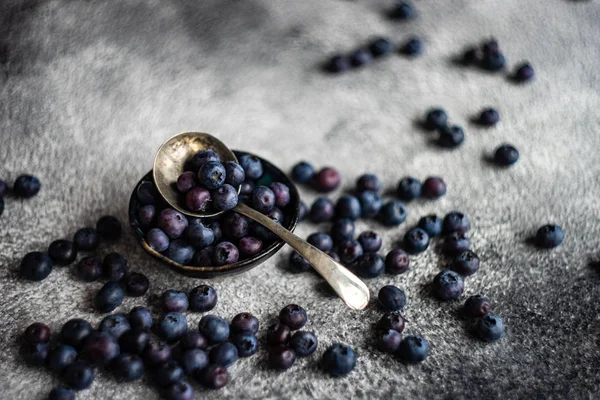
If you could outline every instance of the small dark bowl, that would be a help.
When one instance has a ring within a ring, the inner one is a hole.
[[[286,243],[282,240],[277,239],[261,252],[254,256],[231,264],[220,266],[188,266],[177,263],[151,248],[146,241],[144,233],[137,221],[137,212],[141,205],[136,196],[137,189],[144,181],[152,181],[152,170],[136,184],[131,196],[129,206],[129,220],[135,237],[146,252],[165,263],[173,270],[184,275],[205,279],[241,273],[257,266],[271,257]],[[293,233],[298,221],[300,202],[298,191],[290,179],[278,168],[263,158],[256,156],[263,162],[264,175],[257,181],[257,185],[263,185],[267,186],[272,182],[282,182],[290,188],[290,201],[283,211],[285,215],[285,227]],[[233,150],[238,160],[242,155],[250,153]]]

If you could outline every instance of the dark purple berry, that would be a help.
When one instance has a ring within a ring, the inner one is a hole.
[[[103,239],[107,241],[112,242],[119,240],[122,234],[122,226],[120,221],[114,216],[107,215],[101,217],[97,222],[96,226],[96,230],[99,236]]]
[[[362,191],[357,197],[360,203],[361,213],[362,218],[373,218],[377,216],[383,204],[382,199],[375,192],[369,191]]]
[[[354,237],[355,229],[355,225],[353,220],[346,218],[342,218],[334,221],[331,228],[331,236],[336,243],[338,243],[347,240],[352,240]]]
[[[378,297],[379,302],[383,309],[387,311],[398,311],[404,308],[406,304],[406,297],[403,291],[397,287],[393,285],[386,285],[379,290]]]
[[[89,251],[97,249],[98,244],[98,235],[95,229],[90,227],[86,227],[81,229],[76,232],[74,236],[73,241],[77,250],[85,251]]]
[[[464,141],[465,136],[464,131],[460,126],[453,125],[455,126],[445,126],[439,129],[438,143],[440,147],[449,148],[455,148],[461,145]]]
[[[160,337],[167,342],[172,343],[178,341],[187,331],[187,319],[182,313],[178,312],[169,312],[160,318],[157,323],[157,332]]]
[[[356,184],[356,188],[357,192],[372,191],[370,192],[378,193],[381,189],[381,182],[377,176],[373,174],[362,174],[358,179]]]
[[[245,172],[243,168],[238,163],[231,161],[227,161],[223,163],[226,171],[226,177],[225,182],[235,188],[237,188],[245,179]]]
[[[191,189],[197,184],[196,179],[196,174],[191,171],[184,171],[178,178],[176,184],[177,189],[182,193],[187,193]]]
[[[163,252],[169,247],[170,243],[169,237],[161,230],[158,228],[153,228],[146,233],[145,237],[146,241],[150,247],[154,250],[158,252]]]
[[[471,228],[469,219],[467,215],[461,212],[457,211],[452,211],[447,214],[444,218],[443,223],[443,233],[448,234],[455,233],[453,232],[464,233],[466,232]]]
[[[189,225],[185,233],[185,237],[188,243],[197,249],[202,249],[210,245],[214,242],[214,232],[209,228],[203,224],[201,219],[194,218],[189,220]]]
[[[220,241],[222,237],[222,230],[220,222],[216,221],[214,221],[207,225],[213,232],[214,238],[213,244],[214,243],[216,243]]]
[[[188,349],[188,350],[184,352],[181,358],[183,370],[189,375],[192,376],[208,366],[209,364],[209,360],[208,356],[204,350],[199,348]]]
[[[496,149],[493,157],[494,161],[497,165],[506,167],[514,164],[518,161],[519,157],[519,153],[517,149],[513,146],[509,144],[502,144]]]
[[[120,354],[111,364],[111,370],[116,380],[123,382],[131,382],[140,379],[144,373],[144,365],[142,360],[137,354]]]
[[[184,351],[196,349],[206,350],[208,347],[208,342],[206,338],[200,332],[196,331],[189,331],[179,339],[179,345],[180,349]]]
[[[447,236],[444,241],[444,245],[443,250],[446,254],[453,255],[458,254],[466,250],[469,250],[470,245],[470,241],[468,237],[463,233],[456,232]]]
[[[24,341],[28,344],[48,343],[51,336],[51,332],[49,327],[43,323],[37,322],[28,326],[25,330],[23,335]]]
[[[223,185],[225,181],[226,175],[226,171],[224,166],[219,162],[209,161],[200,167],[198,174],[198,181],[200,185],[207,189],[212,190],[217,189]]]
[[[406,20],[414,18],[416,15],[416,11],[410,2],[406,1],[397,1],[394,5],[389,12],[389,17],[393,19],[402,20]]]
[[[25,255],[20,264],[20,276],[28,280],[35,281],[40,281],[46,278],[52,272],[52,261],[47,254],[40,252],[32,252]]]
[[[388,273],[395,275],[401,274],[407,271],[410,263],[408,254],[404,250],[398,249],[394,249],[389,252],[386,257],[385,262],[385,268]]]
[[[420,253],[424,251],[428,248],[430,240],[428,234],[422,229],[417,227],[411,229],[405,234],[404,239],[404,249],[410,254],[415,254]]]
[[[127,275],[123,280],[125,288],[126,293],[130,296],[135,297],[143,296],[147,291],[149,287],[149,281],[147,277],[143,274],[134,272]]]
[[[294,363],[296,358],[296,354],[294,350],[288,347],[282,345],[278,345],[273,347],[269,349],[268,359],[269,365],[272,369],[279,370],[286,370],[290,368]]]
[[[433,283],[433,290],[436,297],[445,301],[458,299],[462,295],[464,288],[464,282],[462,277],[454,271],[448,270],[444,270],[435,276]]]
[[[479,115],[477,119],[477,123],[482,126],[490,127],[498,123],[500,116],[497,110],[493,108],[487,108],[482,110]]]
[[[324,167],[317,173],[316,173],[312,182],[316,190],[320,192],[330,192],[334,190],[339,186],[341,182],[341,178],[338,171],[331,167]]]
[[[391,53],[393,49],[393,44],[388,38],[379,37],[372,41],[369,45],[369,49],[371,54],[374,58],[381,57],[387,55]]]
[[[251,179],[255,180],[259,178],[263,175],[263,166],[261,161],[258,157],[248,154],[244,154],[246,155],[241,156],[239,160],[240,164],[243,168],[245,172],[246,179]]]
[[[275,195],[272,190],[265,186],[258,186],[252,194],[252,202],[253,208],[260,212],[264,214],[268,213],[275,205]]]
[[[267,333],[267,343],[271,345],[283,345],[287,344],[291,336],[291,330],[288,326],[281,323],[277,323],[269,326]]]
[[[225,265],[232,264],[237,262],[239,258],[239,252],[237,248],[234,244],[230,242],[225,241],[221,242],[214,247],[213,257],[213,261],[214,265],[219,266]]]
[[[214,345],[226,341],[229,336],[230,332],[229,325],[224,319],[217,316],[208,314],[202,317],[199,323],[199,331],[205,336],[208,341],[209,345]]]
[[[298,222],[300,222],[304,220],[308,212],[308,209],[306,204],[301,200],[299,204],[298,213]]]
[[[117,307],[122,303],[124,296],[124,292],[119,282],[110,281],[105,284],[102,287],[97,293],[94,299],[94,305],[95,309],[101,312],[105,313],[113,311]]]
[[[153,319],[150,312],[146,307],[141,306],[137,306],[130,310],[129,316],[129,320],[131,328],[134,329],[146,331],[149,331],[152,325]]]
[[[402,341],[398,349],[397,353],[400,358],[407,363],[412,364],[416,364],[423,361],[427,358],[429,351],[429,345],[427,341],[423,338],[419,336],[406,336]]]
[[[248,332],[254,334],[258,332],[259,327],[259,323],[258,319],[251,314],[246,312],[235,315],[232,320],[230,329],[234,333],[243,333]]]
[[[225,183],[221,187],[217,189],[212,192],[212,203],[214,208],[219,211],[225,211],[233,209],[237,205],[239,200],[237,191],[234,187],[229,184]]]
[[[84,359],[96,365],[107,365],[120,354],[120,348],[115,337],[107,332],[93,332],[86,338],[83,350],[83,355]]]
[[[402,336],[398,331],[390,329],[386,330],[378,332],[377,346],[379,350],[388,353],[395,353],[398,349],[401,342]]]
[[[317,232],[308,236],[307,241],[310,244],[314,246],[320,250],[324,252],[329,251],[333,249],[333,239],[328,234],[321,232]]]
[[[504,69],[506,64],[506,60],[503,54],[499,51],[494,51],[492,52],[484,53],[483,57],[480,61],[480,65],[482,69],[492,72],[496,72]]]
[[[112,314],[105,317],[99,324],[98,331],[108,333],[115,337],[118,340],[123,334],[131,329],[131,327],[127,318],[124,314]]]
[[[361,245],[365,253],[376,252],[381,248],[382,244],[382,240],[380,235],[375,232],[371,231],[366,231],[359,234],[358,241]]]
[[[23,353],[25,361],[28,365],[37,367],[46,365],[49,354],[50,347],[48,343],[38,343],[36,344],[25,344],[23,347]]]
[[[193,171],[197,172],[200,168],[200,167],[208,162],[220,162],[220,158],[218,154],[214,151],[210,149],[202,150],[198,152],[194,155],[190,161],[190,166]]]
[[[199,380],[204,387],[211,389],[219,389],[223,387],[227,384],[229,379],[229,375],[227,369],[221,366],[215,365],[210,365],[203,370],[199,372]]]
[[[333,73],[339,73],[344,72],[350,69],[350,58],[344,55],[333,55],[328,61],[325,66],[326,71]],[[302,181],[298,179],[293,175],[295,180],[302,183],[307,181]],[[294,175],[294,170],[292,172]]]
[[[425,118],[424,124],[426,128],[430,130],[434,130],[442,128],[447,125],[448,117],[446,113],[443,109],[439,108],[433,108],[428,110]]]
[[[515,81],[520,82],[526,82],[534,78],[535,72],[533,68],[529,63],[525,62],[526,63],[519,64],[515,69],[515,71],[513,77]]]
[[[373,278],[378,276],[382,274],[385,270],[385,264],[382,257],[376,253],[366,253],[357,258],[356,263],[355,269],[357,274],[358,275],[364,278]]]
[[[222,220],[222,229],[225,236],[231,239],[240,239],[248,235],[249,229],[249,224],[248,219],[240,214],[232,212],[225,215]]]
[[[182,368],[179,363],[174,360],[169,360],[157,366],[156,367],[153,372],[153,381],[160,387],[169,387],[173,385],[182,380],[184,373]]]
[[[288,186],[282,183],[278,182],[274,182],[269,185],[269,187],[273,192],[275,196],[275,205],[278,207],[283,208],[289,204],[290,200],[290,191]]]
[[[361,256],[363,255],[363,251],[362,247],[358,241],[354,240],[346,240],[338,244],[338,254],[341,260],[345,264],[350,264],[357,260]]]
[[[210,192],[204,187],[197,186],[192,188],[188,191],[185,196],[185,204],[187,209],[191,211],[198,212],[202,212],[206,211],[211,203],[212,198]]]
[[[182,380],[167,388],[163,391],[162,396],[167,400],[194,400],[194,392],[192,386],[187,382]]]
[[[262,241],[258,239],[253,237],[247,236],[240,239],[238,247],[240,251],[244,256],[248,257],[252,257],[256,255],[262,251],[263,245]]]
[[[197,266],[212,266],[213,264],[212,258],[214,251],[214,246],[209,246],[201,250],[196,251],[191,261],[192,265]]]
[[[307,320],[307,315],[305,310],[301,306],[294,304],[290,304],[285,307],[280,311],[279,315],[279,319],[281,323],[287,326],[292,330],[297,330],[301,328],[306,324]]]
[[[79,278],[87,282],[92,282],[98,280],[103,274],[102,262],[98,257],[94,256],[88,256],[81,259],[77,265],[76,269],[76,273]]]
[[[48,251],[48,255],[51,259],[54,265],[64,266],[69,265],[74,262],[77,257],[77,251],[73,243],[67,240],[56,240],[49,245]]]
[[[315,171],[312,165],[304,161],[301,161],[295,165],[292,169],[291,175],[294,180],[300,183],[307,183],[315,176]],[[334,71],[337,72],[339,71]]]
[[[489,299],[487,297],[480,295],[473,295],[468,298],[465,302],[463,308],[464,314],[469,317],[476,318],[481,317],[485,315],[490,311],[491,307]]]
[[[237,348],[239,357],[248,357],[253,355],[257,352],[259,348],[259,344],[258,340],[254,334],[249,332],[244,332],[246,333],[235,334],[231,340],[236,347]]]
[[[31,175],[20,175],[15,181],[13,187],[13,192],[16,196],[24,198],[30,198],[36,195],[39,191],[41,187],[40,181],[35,177]]]
[[[564,239],[564,233],[561,227],[555,224],[547,224],[538,229],[535,237],[535,241],[538,247],[548,249],[556,247],[561,244]]]
[[[316,199],[313,203],[310,210],[310,217],[311,221],[315,223],[324,222],[328,221],[332,219],[334,215],[334,206],[331,200],[322,197]]]
[[[161,300],[162,309],[166,312],[184,312],[188,310],[189,304],[188,298],[186,294],[180,291],[172,290],[168,290],[162,293]]]
[[[475,325],[475,332],[478,337],[483,340],[488,342],[497,340],[501,339],[504,335],[504,325],[503,321],[500,317],[490,313],[478,319]]]
[[[249,197],[255,189],[255,185],[254,181],[245,180],[241,185],[240,190],[239,196],[245,198]]]
[[[445,195],[446,191],[446,185],[442,178],[436,177],[428,177],[424,182],[422,186],[422,196],[429,199],[437,199]]]
[[[86,339],[94,330],[90,323],[82,319],[71,319],[65,323],[61,329],[60,336],[60,341],[64,344],[69,345],[73,347],[78,350],[82,349]]]
[[[168,248],[165,252],[164,255],[168,258],[177,263],[183,265],[188,265],[192,259],[194,255],[195,251],[193,247],[184,239],[178,239],[171,241]]]
[[[356,364],[356,355],[352,349],[347,345],[336,343],[331,346],[323,353],[321,365],[324,370],[333,376],[342,376],[346,375],[352,371]]]
[[[338,199],[335,208],[335,214],[336,218],[348,218],[352,220],[357,220],[361,215],[361,205],[358,199],[351,195],[344,195]]]
[[[148,365],[152,367],[163,363],[171,359],[172,351],[168,344],[164,342],[160,341],[151,341],[146,347],[143,353],[144,360]]]
[[[175,239],[180,237],[188,226],[188,220],[184,215],[177,211],[171,208],[167,208],[162,210],[157,219],[157,223],[159,228],[171,239]]]
[[[95,376],[93,368],[85,362],[78,361],[65,368],[65,369],[61,375],[62,379],[68,387],[70,387],[76,390],[82,390],[86,389],[92,385]]]
[[[423,53],[423,46],[424,48],[423,42],[420,38],[416,37],[412,37],[403,44],[400,49],[400,53],[409,56],[417,56]]]
[[[219,365],[226,368],[232,365],[238,358],[238,353],[237,349],[235,345],[229,342],[224,342],[212,347],[209,353],[209,357],[211,364]]]
[[[405,320],[403,316],[399,312],[395,311],[396,312],[389,312],[383,315],[377,324],[377,329],[384,331],[389,330],[394,330],[400,333],[402,333],[405,327]]]
[[[318,341],[316,336],[312,332],[302,331],[297,331],[291,338],[289,342],[289,346],[295,351],[297,357],[304,357],[308,356],[316,351],[318,345]]]
[[[350,53],[350,62],[353,67],[362,67],[366,65],[371,64],[373,60],[373,56],[371,54],[367,49],[360,48]]]
[[[448,268],[466,277],[472,275],[478,271],[480,263],[478,256],[470,250],[465,250],[456,256]]]
[[[127,262],[119,253],[115,252],[111,252],[104,257],[102,264],[103,269],[103,273],[105,277],[112,281],[119,281],[126,275],[127,271]]]
[[[191,309],[195,311],[204,312],[212,310],[216,305],[218,300],[218,296],[216,290],[211,286],[205,284],[196,287],[191,290],[189,294],[189,300]]]
[[[405,204],[400,201],[396,200],[392,200],[383,205],[379,213],[380,218],[384,225],[389,226],[395,226],[400,224],[405,221],[408,214]]]
[[[415,199],[421,196],[421,183],[418,179],[411,177],[403,177],[399,182],[397,188],[397,194],[400,199],[407,202]]]
[[[443,224],[442,220],[437,215],[431,214],[421,218],[418,223],[418,227],[424,230],[428,234],[430,238],[438,236],[442,233],[443,228]]]
[[[293,272],[299,273],[308,271],[312,268],[310,263],[297,252],[293,250],[290,254],[290,258],[289,262],[290,268]]]
[[[159,202],[160,196],[153,181],[143,181],[138,187],[136,191],[136,195],[138,199],[142,205],[155,204]]]
[[[122,334],[122,335],[119,339],[119,343],[121,352],[125,353],[138,354],[142,354],[144,350],[150,341],[150,335],[147,331],[135,329],[131,329]]]

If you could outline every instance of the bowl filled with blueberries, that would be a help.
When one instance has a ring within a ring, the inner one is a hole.
[[[134,235],[146,252],[163,262],[175,271],[192,277],[210,278],[244,272],[264,262],[279,250],[285,242],[261,224],[233,210],[239,203],[247,205],[263,214],[277,224],[291,232],[295,229],[300,214],[300,199],[297,189],[285,173],[268,161],[256,155],[242,151],[231,151],[212,135],[188,132],[174,136],[163,144],[156,157],[153,171],[148,172],[136,185],[131,196],[129,206],[129,218]]]

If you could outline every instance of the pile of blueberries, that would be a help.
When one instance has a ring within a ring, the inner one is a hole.
[[[148,181],[141,184],[137,190],[137,197],[142,206],[137,211],[137,222],[144,232],[146,241],[151,248],[181,265],[208,266],[222,266],[255,256],[276,240],[276,236],[264,227],[233,211],[228,211],[210,219],[189,218],[175,209],[168,207],[160,197],[153,182]],[[186,192],[188,207],[197,211],[206,209],[211,203],[216,210],[229,210],[237,205],[238,197],[235,187],[241,185],[239,199],[270,218],[280,225],[285,225],[286,219],[296,210],[290,210],[290,188],[281,182],[271,182],[266,186],[260,184],[264,172],[261,160],[251,155],[241,155],[239,165],[232,162],[221,163],[218,155],[213,150],[204,150],[197,153],[190,162],[192,170],[183,173],[178,180],[177,186],[182,193]],[[196,186],[195,175],[202,186]]]
[[[35,196],[39,191],[41,187],[41,183],[35,176],[29,175],[19,175],[13,184],[12,193],[17,197],[27,199]],[[8,184],[4,180],[0,179],[0,216],[3,214],[5,206],[4,197],[7,195],[9,188]]]

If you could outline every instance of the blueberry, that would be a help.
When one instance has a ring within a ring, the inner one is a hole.
[[[94,298],[94,307],[99,311],[105,313],[113,311],[117,307],[122,303],[124,296],[124,292],[119,282],[109,281],[99,290]]]
[[[252,202],[253,208],[260,212],[264,214],[268,213],[275,205],[275,195],[272,190],[265,186],[258,186],[252,194]]]
[[[351,219],[345,218],[334,220],[331,229],[331,236],[336,243],[341,242],[347,240],[352,240],[354,236],[355,228],[354,222]]]
[[[300,222],[304,220],[308,212],[308,209],[306,204],[301,200],[299,203],[298,218],[298,222]]]
[[[184,312],[188,310],[189,304],[188,298],[186,294],[180,291],[172,290],[168,290],[162,293],[161,299],[162,309],[166,312]]]
[[[333,376],[343,376],[348,374],[355,367],[356,361],[356,356],[353,350],[347,345],[336,343],[329,347],[324,353],[322,357],[322,366],[324,370]]]
[[[191,189],[197,184],[196,179],[196,174],[191,171],[185,171],[179,176],[176,182],[176,186],[178,191],[182,193],[186,193]]]
[[[275,196],[275,205],[281,208],[286,207],[290,200],[290,191],[288,186],[282,183],[278,182],[274,182],[269,185],[269,187],[273,192]]]
[[[76,275],[82,280],[88,282],[92,282],[98,280],[103,274],[102,263],[98,257],[94,256],[87,256],[80,260],[76,267]]]
[[[66,345],[61,345],[50,351],[48,358],[48,365],[51,370],[55,372],[60,372],[69,365],[73,363],[77,358],[77,353],[76,349],[70,346]]]
[[[359,234],[358,241],[361,245],[365,253],[374,252],[378,252],[382,245],[382,240],[380,235],[375,232],[371,231],[366,231]]]
[[[422,186],[422,196],[429,199],[438,199],[446,194],[446,185],[442,178],[438,177],[428,177],[424,182]]]
[[[52,259],[53,264],[57,265],[64,266],[68,265],[74,262],[77,256],[77,251],[73,243],[67,240],[56,240],[49,245],[48,252],[48,256]]]
[[[126,316],[122,314],[113,314],[104,318],[100,323],[98,329],[99,332],[105,332],[110,334],[118,340],[124,334],[131,329],[129,322]]]
[[[130,310],[129,316],[129,320],[131,328],[138,330],[149,331],[152,325],[153,320],[150,311],[145,307],[141,306],[137,306]]]
[[[144,205],[155,204],[159,202],[160,196],[155,186],[153,181],[143,181],[138,187],[136,191],[136,195],[141,204]]]
[[[105,277],[112,281],[119,281],[126,275],[127,271],[127,262],[119,253],[115,252],[111,252],[104,257],[102,264],[103,269],[103,273]]]
[[[182,265],[186,265],[190,263],[194,254],[194,249],[186,240],[182,239],[178,239],[171,241],[168,248],[165,252],[165,256],[175,262]]]
[[[339,172],[335,169],[331,167],[324,167],[317,173],[316,173],[312,182],[316,190],[320,192],[330,192],[336,189],[340,185],[341,179]]]
[[[150,333],[144,330],[134,329],[130,329],[122,334],[119,340],[119,344],[121,352],[125,353],[138,354],[142,354],[145,348],[148,344],[150,340]]]
[[[478,319],[475,325],[475,332],[479,338],[485,341],[495,341],[500,339],[504,334],[504,325],[503,321],[499,316],[489,313],[484,316]]]
[[[250,333],[254,334],[258,332],[259,324],[258,319],[251,314],[246,312],[235,315],[232,320],[230,328],[232,333]]]
[[[375,39],[370,43],[369,48],[372,56],[376,58],[387,55],[391,53],[393,49],[393,45],[391,41],[386,38],[380,37]]]
[[[455,255],[469,249],[470,245],[470,241],[468,237],[463,233],[455,232],[446,237],[444,241],[444,245],[443,250],[446,253],[450,255]]]
[[[0,179],[0,198],[3,198],[6,194],[8,191],[8,185],[4,180]]]
[[[256,238],[248,236],[240,239],[239,244],[239,249],[241,253],[247,257],[252,257],[256,255],[262,251],[263,245],[262,241]]]
[[[31,344],[48,343],[51,337],[51,333],[50,329],[45,323],[35,322],[28,326],[25,330],[23,334],[23,338],[26,343]]]
[[[378,297],[379,302],[383,309],[390,311],[398,311],[404,308],[406,301],[406,297],[403,291],[397,287],[393,285],[386,285],[379,290]]]
[[[313,203],[310,210],[310,217],[311,221],[315,223],[324,222],[328,221],[332,219],[334,215],[334,206],[331,200],[322,197],[316,199]]]
[[[97,222],[96,226],[96,230],[102,239],[109,241],[116,241],[120,239],[122,233],[122,229],[121,222],[117,218],[113,216],[108,215],[100,218]]]
[[[51,390],[48,397],[48,400],[75,400],[75,391],[72,389],[64,387],[56,387]]]
[[[467,232],[470,228],[470,223],[469,219],[467,215],[461,212],[457,211],[452,211],[447,214],[444,218],[443,223],[443,233],[448,234],[455,233],[453,232],[463,233]]]
[[[199,151],[191,158],[190,163],[190,167],[195,171],[199,171],[200,167],[208,162],[221,162],[219,155],[214,151],[210,149],[206,149],[208,150],[203,150]]]
[[[225,215],[222,220],[222,228],[224,235],[231,239],[240,239],[248,235],[249,229],[249,224],[248,219],[240,214],[232,212]]]
[[[393,19],[404,20],[412,19],[416,16],[416,12],[414,8],[410,2],[404,1],[398,1],[392,8],[389,13],[389,17]]]
[[[197,249],[201,249],[206,247],[210,245],[214,242],[214,232],[209,228],[203,224],[201,219],[194,218],[189,220],[189,224],[187,229],[185,233],[185,237],[190,244]]]
[[[463,129],[459,126],[446,126],[439,129],[438,144],[440,147],[449,148],[455,148],[461,145],[464,141],[464,137],[465,137]]]
[[[281,345],[270,347],[268,356],[269,366],[273,369],[282,371],[290,368],[294,363],[296,358],[296,354],[294,350],[288,347]]]
[[[445,301],[458,299],[462,295],[464,288],[464,282],[462,277],[454,271],[448,270],[444,270],[435,276],[433,283],[433,290],[436,297]]]
[[[380,197],[374,192],[370,191],[363,191],[358,195],[358,199],[360,203],[361,212],[361,216],[365,218],[372,218],[377,216],[382,206],[382,201]]]
[[[190,189],[185,195],[185,204],[187,209],[191,211],[198,212],[202,212],[206,211],[211,203],[215,206],[215,201],[212,195],[216,195],[216,191],[210,192],[204,187],[197,186]]]
[[[463,311],[465,315],[469,317],[476,318],[482,317],[490,311],[491,307],[489,299],[487,297],[480,295],[473,295],[468,298],[465,302],[463,307]]]
[[[393,200],[386,203],[381,209],[379,214],[382,221],[384,225],[389,226],[395,226],[400,224],[406,220],[407,214],[406,206],[401,201]]]
[[[418,227],[424,230],[428,234],[430,238],[438,236],[442,233],[443,227],[443,223],[441,218],[434,214],[430,214],[421,218],[418,223]]]
[[[465,250],[456,256],[449,266],[450,269],[458,273],[463,276],[468,276],[472,275],[478,271],[480,263],[478,256],[470,250]]]
[[[239,161],[244,170],[246,175],[246,179],[253,179],[255,180],[260,178],[263,174],[263,166],[261,161],[258,157],[251,155],[247,154],[240,157]]]
[[[388,353],[395,353],[398,349],[400,345],[402,337],[401,333],[395,330],[389,329],[388,330],[380,331],[378,335],[377,346],[379,350]]]
[[[189,294],[189,300],[191,309],[195,311],[204,312],[212,310],[216,306],[218,298],[216,290],[212,286],[206,285],[200,285],[191,290]]]
[[[188,350],[197,349],[206,350],[208,346],[208,342],[206,338],[200,332],[196,331],[189,331],[180,338],[179,345],[180,349],[184,351]]]
[[[64,344],[69,345],[73,347],[78,350],[82,349],[85,341],[87,338],[94,330],[90,323],[82,319],[71,319],[64,324],[61,329],[60,336],[60,341]]]
[[[518,161],[519,157],[519,153],[517,149],[513,146],[509,144],[501,144],[495,151],[493,159],[496,164],[502,166],[509,166],[514,164]]]
[[[411,364],[415,364],[419,363],[423,361],[427,358],[429,351],[429,343],[423,337],[410,335],[405,337],[400,344],[397,353],[400,358],[407,363]]]
[[[192,260],[192,265],[199,266],[212,266],[213,264],[212,258],[214,251],[214,246],[209,246],[201,250],[196,251]]]
[[[175,239],[180,237],[188,226],[188,220],[184,215],[177,211],[171,208],[166,208],[161,211],[157,219],[157,224],[160,229],[171,239]]]
[[[344,264],[350,264],[357,260],[361,256],[363,255],[363,251],[362,247],[358,241],[354,240],[346,240],[338,244],[339,257]]]
[[[187,382],[182,380],[171,386],[165,389],[162,395],[166,400],[194,400],[194,392],[192,386]]]
[[[207,189],[212,190],[217,189],[222,186],[225,182],[226,176],[226,170],[224,166],[220,162],[210,161],[201,166],[198,172],[198,178],[199,184]]]
[[[212,347],[209,354],[209,358],[212,364],[219,365],[226,368],[232,365],[238,358],[238,351],[235,345],[229,342],[224,342]]]
[[[506,60],[503,54],[498,51],[490,52],[484,55],[480,62],[480,65],[482,69],[492,72],[496,72],[504,69],[506,64]]]
[[[183,353],[181,359],[183,368],[186,374],[192,376],[208,366],[209,364],[209,360],[208,356],[204,350],[197,348],[189,349]]]
[[[562,243],[564,239],[564,233],[561,227],[555,224],[547,224],[538,229],[535,237],[535,241],[538,247],[548,249],[556,247]]]
[[[298,273],[309,271],[312,268],[310,263],[297,252],[293,250],[290,254],[289,266],[292,271]]]
[[[279,314],[279,319],[281,323],[287,326],[292,330],[297,330],[301,328],[306,324],[307,320],[307,315],[305,310],[301,306],[294,304],[290,304],[282,309]]]
[[[20,275],[27,280],[36,281],[40,281],[46,278],[52,272],[52,260],[47,254],[40,252],[31,252],[26,254],[22,260],[20,266]]]
[[[314,167],[306,161],[301,161],[294,165],[291,172],[292,178],[296,181],[300,183],[307,183],[314,177],[315,173]],[[340,72],[338,71],[331,71],[334,72]]]
[[[484,40],[481,44],[481,49],[484,55],[495,53],[500,51],[500,47],[498,42],[495,38],[491,37],[491,38]]]
[[[465,65],[475,65],[479,63],[482,57],[482,53],[481,52],[478,48],[473,46],[474,47],[470,47],[465,50],[460,61]]]
[[[237,349],[239,357],[249,357],[253,355],[258,352],[259,346],[259,342],[254,333],[249,332],[245,332],[234,335],[231,340]]]
[[[245,178],[245,172],[241,165],[233,161],[227,161],[223,163],[226,171],[226,177],[225,182],[235,188],[236,188],[244,182]]]
[[[323,252],[333,250],[333,240],[330,235],[322,232],[317,232],[308,236],[307,241],[310,244],[314,246]]]
[[[405,320],[403,316],[398,312],[388,312],[381,317],[377,324],[376,328],[382,331],[390,330],[394,330],[400,333],[402,333],[405,327]]]
[[[88,251],[95,250],[98,245],[98,235],[95,229],[90,227],[86,227],[81,229],[76,232],[74,236],[73,241],[77,250]]]
[[[36,195],[39,191],[41,187],[40,181],[35,177],[31,175],[20,175],[15,181],[13,187],[13,191],[16,196],[24,198],[30,198]]]
[[[526,82],[534,78],[535,72],[533,68],[529,63],[525,62],[526,63],[519,64],[515,69],[513,77],[514,80],[521,83]]]
[[[213,231],[214,239],[213,243],[216,243],[220,241],[223,235],[221,225],[219,221],[214,221],[207,225],[207,226]]]
[[[401,274],[407,271],[409,267],[409,259],[408,255],[404,250],[398,249],[394,249],[389,252],[386,257],[385,262],[385,268],[388,273],[395,275]]]
[[[413,228],[406,232],[404,239],[404,247],[406,251],[410,254],[415,254],[420,253],[424,251],[428,248],[430,239],[428,234],[422,229],[417,227],[418,228]]]
[[[157,327],[157,331],[160,337],[167,342],[170,343],[176,342],[178,340],[187,332],[187,320],[185,316],[179,312],[169,312],[161,317],[158,322]]]
[[[361,67],[372,63],[373,57],[367,49],[359,48],[351,53],[349,57],[350,57],[350,62],[353,67]]]
[[[274,220],[278,221],[280,225],[285,221],[285,216],[282,210],[277,207],[273,207],[273,209],[267,213],[267,216],[273,220]]]
[[[240,189],[239,197],[245,198],[251,195],[254,190],[256,185],[255,185],[254,181],[246,180],[241,184]]]
[[[409,56],[417,56],[423,53],[423,43],[421,39],[417,37],[412,37],[403,44],[400,49],[400,53]]]
[[[349,195],[344,195],[338,199],[335,209],[335,214],[337,218],[348,218],[354,220],[360,218],[361,214],[361,205],[359,201],[356,197]]]
[[[487,108],[482,110],[479,115],[477,119],[477,123],[482,126],[490,127],[498,123],[500,116],[497,110],[493,108]]]
[[[184,372],[180,365],[174,360],[170,360],[158,365],[154,370],[153,377],[153,381],[160,387],[168,387],[182,380]]]
[[[219,211],[225,211],[233,209],[238,204],[239,198],[236,189],[232,186],[226,183],[216,190],[212,191],[212,203],[214,208]]]
[[[139,297],[145,295],[149,287],[149,281],[147,277],[143,274],[134,272],[129,274],[125,277],[123,281],[127,295],[134,297]]]
[[[344,55],[333,55],[328,61],[325,66],[326,70],[331,73],[340,73],[349,70],[351,65],[350,58]],[[297,178],[295,174],[295,170],[292,170],[292,174],[295,180],[301,183],[307,182],[301,180]],[[308,172],[298,172],[298,174],[306,173]],[[306,175],[298,175],[302,178]],[[302,162],[298,164],[293,168],[303,163]]]
[[[217,316],[208,314],[202,317],[199,323],[199,330],[207,339],[209,344],[213,345],[224,342],[228,337],[230,332],[229,325],[225,320]]]
[[[221,366],[215,365],[210,365],[199,373],[199,379],[202,385],[207,388],[212,389],[219,389],[223,387],[227,384],[229,379],[229,375],[227,369]]]
[[[385,264],[382,257],[376,253],[366,253],[357,258],[355,267],[357,275],[366,278],[373,278],[378,276],[382,274],[385,270]]]
[[[120,352],[120,348],[115,337],[107,332],[93,332],[86,338],[83,350],[83,358],[96,365],[107,365],[118,356]]]
[[[428,110],[426,115],[424,124],[427,129],[432,130],[440,129],[447,126],[448,117],[446,112],[440,108],[433,108]]]
[[[146,233],[145,237],[146,241],[150,247],[154,250],[158,252],[163,252],[169,247],[170,243],[169,237],[161,230],[158,228],[153,228]]]
[[[151,341],[144,350],[143,355],[144,360],[148,365],[152,367],[163,363],[171,359],[172,355],[172,351],[168,344],[164,342],[160,341]]]
[[[287,344],[290,338],[291,334],[291,330],[288,326],[281,323],[277,323],[269,326],[267,332],[267,343],[270,345],[282,345]]]
[[[404,201],[411,201],[417,198],[421,195],[421,183],[418,179],[411,177],[403,177],[399,182],[397,188],[397,194],[400,199]]]
[[[49,353],[49,343],[38,343],[36,344],[25,344],[23,350],[24,357],[27,364],[31,366],[44,366],[47,361]]]
[[[290,347],[295,351],[297,357],[305,357],[315,352],[316,348],[317,350],[318,342],[317,338],[312,332],[302,331],[297,331],[291,338],[289,342]]]
[[[142,359],[138,355],[132,354],[121,354],[111,363],[111,369],[113,374],[117,381],[130,382],[140,379],[144,373],[144,365]]]
[[[61,376],[66,385],[76,390],[82,390],[86,389],[92,385],[95,376],[93,368],[85,362],[78,361],[66,367]]]
[[[221,242],[214,247],[213,257],[213,261],[214,265],[219,266],[236,263],[239,258],[239,252],[236,246],[229,242],[225,241]]]

